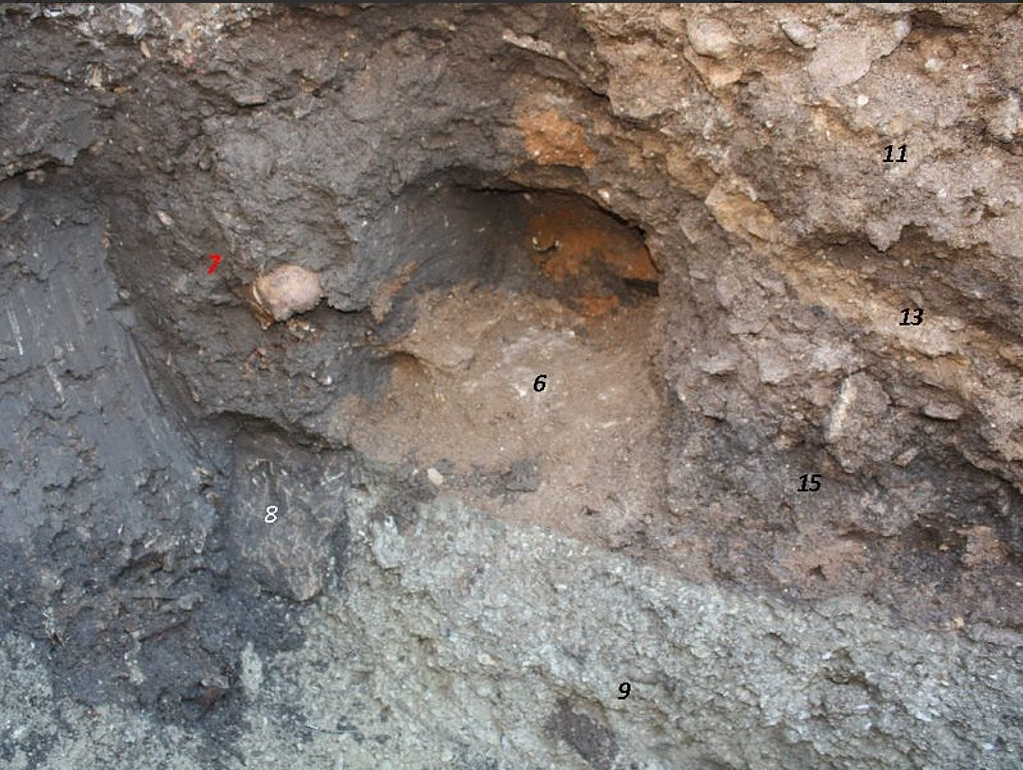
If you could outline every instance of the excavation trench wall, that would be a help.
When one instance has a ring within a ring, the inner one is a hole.
[[[0,755],[14,767],[242,766],[257,761],[314,767],[627,768],[1018,767],[1021,757],[1022,340],[1021,17],[1014,6],[324,5],[7,5],[0,16],[2,71],[0,354],[4,698]]]

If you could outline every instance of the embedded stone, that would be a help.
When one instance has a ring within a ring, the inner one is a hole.
[[[284,265],[259,278],[253,284],[254,300],[277,321],[284,321],[296,314],[306,312],[316,307],[323,295],[318,274],[305,268],[295,265]]]
[[[737,46],[737,41],[728,26],[721,22],[713,19],[695,19],[689,22],[687,29],[687,35],[692,46],[696,53],[716,59],[723,59],[733,54]]]

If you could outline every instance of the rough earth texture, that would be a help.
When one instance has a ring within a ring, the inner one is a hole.
[[[0,758],[10,768],[294,766],[312,768],[1015,768],[1023,764],[1023,98],[1023,18],[1016,5],[529,5],[9,4],[0,8],[0,571]]]

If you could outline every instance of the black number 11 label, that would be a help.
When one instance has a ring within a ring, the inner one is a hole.
[[[883,161],[887,163],[894,162],[907,162],[906,154],[907,152],[907,145],[902,145],[898,147],[899,155],[896,159],[892,156],[895,149],[895,145],[889,145],[885,147],[886,152]]]

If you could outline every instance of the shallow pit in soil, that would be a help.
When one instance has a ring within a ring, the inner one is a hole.
[[[664,406],[651,369],[653,320],[656,307],[657,271],[640,234],[582,197],[557,193],[440,190],[418,194],[389,213],[405,220],[381,225],[401,244],[391,280],[380,283],[373,305],[380,326],[367,337],[381,359],[391,364],[388,384],[372,397],[350,395],[339,400],[331,416],[331,432],[374,461],[407,466],[439,490],[504,518],[545,525],[612,548],[627,545],[633,533],[659,512]],[[390,245],[377,241],[375,247],[386,254]],[[435,235],[417,240],[414,233]]]

